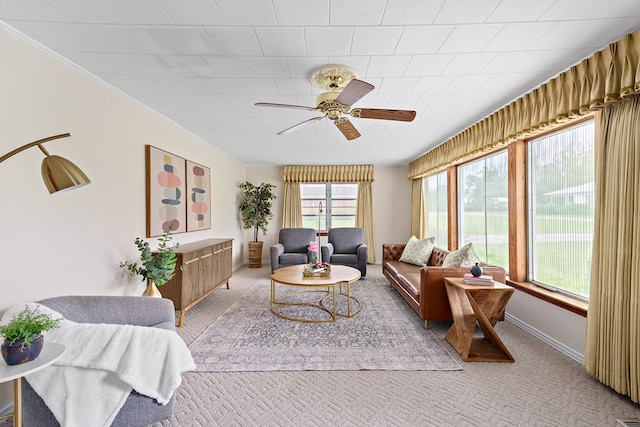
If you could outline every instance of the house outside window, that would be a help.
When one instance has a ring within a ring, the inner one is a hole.
[[[508,154],[506,150],[499,153],[462,165],[458,169],[459,201],[458,199],[459,247],[471,242],[480,260],[487,263],[500,266],[508,270],[509,266],[508,191]]]
[[[448,248],[448,214],[447,191],[447,177],[446,171],[428,177],[423,180],[423,190],[425,207],[426,225],[426,237],[435,237],[435,246],[442,248]]]
[[[588,299],[591,264],[594,218],[594,140],[595,130],[593,121],[590,121],[528,142],[528,206],[529,210],[528,237],[528,279],[540,285],[584,299]]]
[[[304,227],[313,228],[317,231],[327,231],[332,228],[343,227],[355,227],[358,187],[358,183],[305,183],[300,185],[303,223]]]

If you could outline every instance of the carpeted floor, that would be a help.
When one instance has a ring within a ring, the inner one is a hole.
[[[351,293],[362,305],[360,312],[351,318],[338,316],[335,322],[309,323],[287,320],[273,314],[270,309],[270,280],[259,280],[189,346],[199,371],[216,371],[220,372],[239,371],[326,370],[334,371],[355,370],[458,370],[463,369],[451,353],[451,347],[443,345],[432,332],[424,329],[423,324],[394,290],[380,277],[357,282],[351,288]],[[290,309],[288,315],[305,319],[328,318],[327,313],[315,307],[303,306],[281,307],[281,312]],[[301,293],[299,288],[279,286],[278,293],[295,293],[288,301],[318,298],[317,293]],[[346,312],[345,303],[346,297],[340,297],[339,312]],[[330,299],[325,301],[325,305],[330,305]]]
[[[515,363],[464,363],[454,356],[463,367],[462,371],[283,371],[257,372],[189,372],[184,375],[173,417],[153,427],[244,426],[440,426],[484,427],[523,426],[620,427],[615,419],[640,419],[640,406],[603,385],[583,369],[581,365],[509,322],[500,322],[495,328],[515,358]],[[258,280],[268,278],[271,270],[266,265],[260,269],[239,269],[231,280],[231,289],[220,289],[189,311],[179,334],[189,344],[230,307]],[[442,344],[450,322],[430,322],[430,328]],[[366,281],[382,277],[380,265],[369,265]]]

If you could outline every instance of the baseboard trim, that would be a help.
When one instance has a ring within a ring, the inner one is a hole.
[[[572,349],[560,342],[533,327],[508,313],[505,314],[505,319],[532,335],[579,363],[582,364],[584,357],[584,355]]]

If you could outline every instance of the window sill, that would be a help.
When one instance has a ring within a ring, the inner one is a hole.
[[[507,284],[521,291],[550,303],[579,315],[586,317],[588,309],[588,303],[576,299],[569,296],[554,292],[531,283],[515,281],[507,279]]]

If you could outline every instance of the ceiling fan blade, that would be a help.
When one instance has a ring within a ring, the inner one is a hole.
[[[313,122],[320,120],[326,117],[326,115],[324,116],[314,117],[306,120],[290,127],[281,131],[276,134],[279,135],[283,135],[291,133],[294,131],[307,124]]]
[[[357,79],[353,79],[342,91],[340,94],[335,100],[337,102],[344,105],[351,106],[375,88],[372,84]]]
[[[259,102],[254,104],[256,106],[262,106],[271,107],[284,108],[299,109],[311,111],[318,111],[318,108],[314,107],[301,106],[297,105],[284,104],[270,103],[263,102]]]
[[[402,110],[380,109],[357,108],[350,111],[349,114],[353,117],[360,118],[379,119],[401,121],[412,122],[416,115],[416,112],[411,110]]]
[[[338,128],[343,134],[347,140],[352,140],[357,138],[361,136],[361,135],[353,125],[348,119],[344,117],[340,117],[334,121],[335,124]]]

